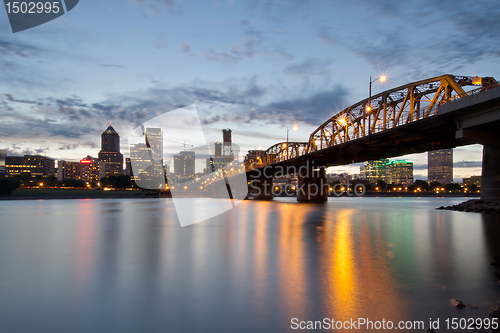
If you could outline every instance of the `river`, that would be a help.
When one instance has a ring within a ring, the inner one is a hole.
[[[327,204],[298,204],[294,198],[279,198],[272,202],[244,201],[234,209],[207,221],[180,228],[171,199],[32,200],[0,201],[0,332],[291,332],[293,321],[318,321],[327,318],[344,321],[354,318],[367,318],[372,321],[424,321],[427,329],[429,320],[439,318],[442,333],[447,318],[486,318],[489,309],[500,305],[500,286],[495,276],[494,256],[500,256],[500,216],[436,210],[438,206],[460,203],[462,198],[343,198],[331,198]],[[449,302],[452,297],[479,308],[453,308]],[[358,332],[374,331],[359,327]]]

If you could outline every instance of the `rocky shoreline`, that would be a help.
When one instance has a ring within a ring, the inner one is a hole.
[[[473,199],[466,201],[456,205],[448,206],[442,206],[436,209],[441,210],[449,210],[469,212],[475,212],[495,214],[500,214],[500,201],[495,201],[489,202],[479,199]]]

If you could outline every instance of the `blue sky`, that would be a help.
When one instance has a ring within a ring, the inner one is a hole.
[[[500,77],[500,8],[496,1],[478,1],[463,3],[452,1],[400,1],[382,0],[360,1],[266,1],[82,0],[71,12],[51,22],[16,34],[12,34],[5,10],[0,10],[0,145],[11,154],[38,153],[59,159],[76,160],[89,154],[96,156],[99,149],[100,134],[111,121],[122,137],[122,149],[126,155],[127,146],[124,140],[136,125],[159,114],[186,105],[196,104],[209,141],[220,141],[222,128],[233,128],[233,140],[245,150],[266,147],[286,139],[286,126],[298,125],[299,129],[290,133],[290,140],[305,141],[313,130],[336,112],[367,97],[369,76],[387,74],[390,80],[384,85],[373,85],[374,93],[410,82],[444,74]],[[481,146],[469,146],[455,150],[455,179],[480,173]],[[404,156],[415,162],[415,177],[426,179],[426,154]],[[359,168],[345,166],[335,170],[356,172]]]

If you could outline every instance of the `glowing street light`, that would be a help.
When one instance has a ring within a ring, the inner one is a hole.
[[[297,131],[297,126],[295,125],[293,126],[292,127],[292,128],[287,127],[287,141],[286,141],[288,145],[289,139],[289,130],[291,129],[295,131],[296,129]]]
[[[337,123],[342,126],[345,126],[344,131],[344,141],[347,141],[347,121],[346,117],[340,117],[337,119]]]

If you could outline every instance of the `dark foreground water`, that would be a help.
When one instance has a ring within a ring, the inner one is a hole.
[[[170,199],[153,199],[4,201],[0,203],[0,332],[293,332],[291,318],[305,321],[332,318],[343,321],[362,317],[372,320],[405,321],[439,319],[442,332],[446,318],[486,318],[489,308],[500,305],[500,287],[496,280],[492,257],[500,254],[500,218],[489,215],[435,210],[438,206],[459,203],[462,199],[410,198],[336,198],[325,204],[298,204],[292,199],[279,199],[273,202],[244,201],[235,209],[208,221],[180,228]],[[455,309],[448,302],[453,297],[480,308]]]

